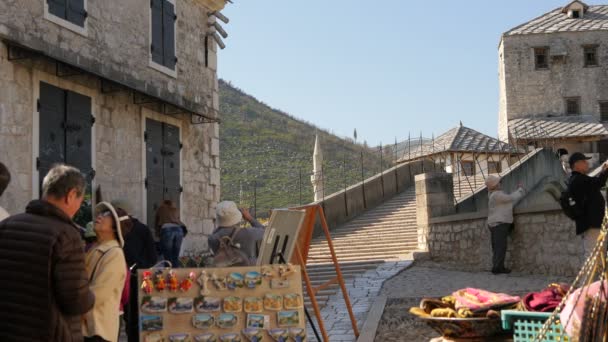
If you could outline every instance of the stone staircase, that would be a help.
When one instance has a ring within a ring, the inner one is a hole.
[[[343,275],[347,279],[353,278],[371,269],[375,269],[385,261],[404,259],[417,248],[416,209],[415,189],[412,187],[388,201],[345,224],[331,231],[332,240]],[[309,253],[307,267],[313,286],[318,286],[335,277],[335,270],[331,260],[331,256],[327,242],[324,236],[313,239]],[[325,306],[330,296],[339,291],[339,285],[335,284],[317,293],[317,300],[321,308]],[[310,308],[310,302],[306,295],[305,304]]]

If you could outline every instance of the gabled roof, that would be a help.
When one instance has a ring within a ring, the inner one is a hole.
[[[516,139],[521,140],[556,139],[579,138],[598,138],[608,137],[608,128],[595,117],[588,115],[579,115],[575,116],[555,117],[531,118],[522,118],[510,120],[508,125],[511,136]]]
[[[578,4],[582,6],[585,13],[588,11],[589,7],[588,5],[583,2],[578,0],[573,0],[575,1],[572,1],[568,4],[562,8],[562,13],[567,13],[571,6],[575,4]]]
[[[432,141],[424,144],[420,146],[412,147],[408,154],[406,150],[406,154],[397,162],[402,162],[439,153],[448,152],[488,153],[515,153],[516,149],[510,145],[499,140],[462,125],[452,128]]]
[[[583,3],[584,6],[587,6],[585,14],[583,18],[570,18],[562,11],[572,4],[555,9],[532,20],[516,27],[503,34],[505,36],[531,34],[561,32],[580,32],[585,31],[608,30],[608,5],[600,5],[588,6]]]

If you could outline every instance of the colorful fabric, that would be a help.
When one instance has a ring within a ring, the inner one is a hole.
[[[468,309],[474,312],[484,311],[511,305],[518,303],[521,299],[520,297],[507,295],[502,293],[495,293],[479,289],[471,288],[465,288],[455,292],[451,295],[456,299],[456,310],[463,309]]]
[[[567,298],[565,306],[560,315],[560,319],[565,328],[566,333],[572,338],[575,339],[581,335],[582,331],[581,329],[584,323],[583,318],[586,308],[585,303],[587,299],[592,298],[599,294],[604,302],[608,300],[606,291],[608,290],[608,281],[602,281],[604,282],[597,281],[588,286],[578,289],[570,294]]]
[[[565,284],[552,284],[542,291],[530,293],[525,296],[522,303],[526,311],[541,312],[553,312],[561,302],[564,296],[569,289],[569,286]]]

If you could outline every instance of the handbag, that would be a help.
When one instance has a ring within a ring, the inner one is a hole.
[[[250,262],[249,258],[238,246],[233,243],[234,238],[237,234],[242,228],[235,228],[234,232],[232,233],[230,237],[226,236],[220,238],[220,245],[216,253],[210,266],[220,268],[224,267],[245,266],[250,266]]]

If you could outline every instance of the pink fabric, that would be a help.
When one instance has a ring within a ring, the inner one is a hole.
[[[120,313],[121,313],[125,312],[123,310],[124,306],[128,304],[130,295],[130,281],[131,275],[130,270],[127,266],[126,278],[125,276],[125,282],[122,293],[121,297],[120,306]]]
[[[535,292],[527,294],[523,299],[523,303],[526,310],[536,312],[552,312],[561,302],[567,290],[568,292],[569,286],[565,284],[558,285],[556,284],[552,285],[540,292]]]
[[[520,297],[507,295],[502,293],[495,293],[479,289],[471,288],[466,288],[457,291],[452,294],[456,301],[455,306],[457,310],[463,308],[473,311],[482,311],[504,306],[517,303],[521,300]]]
[[[573,338],[580,335],[580,330],[585,308],[585,297],[593,297],[600,292],[602,283],[598,281],[586,287],[578,289],[570,294],[567,298],[565,306],[560,315],[560,319],[563,325],[565,325],[565,330],[568,335]],[[608,290],[608,281],[603,282],[604,291]],[[602,298],[605,302],[607,293],[604,293]]]

